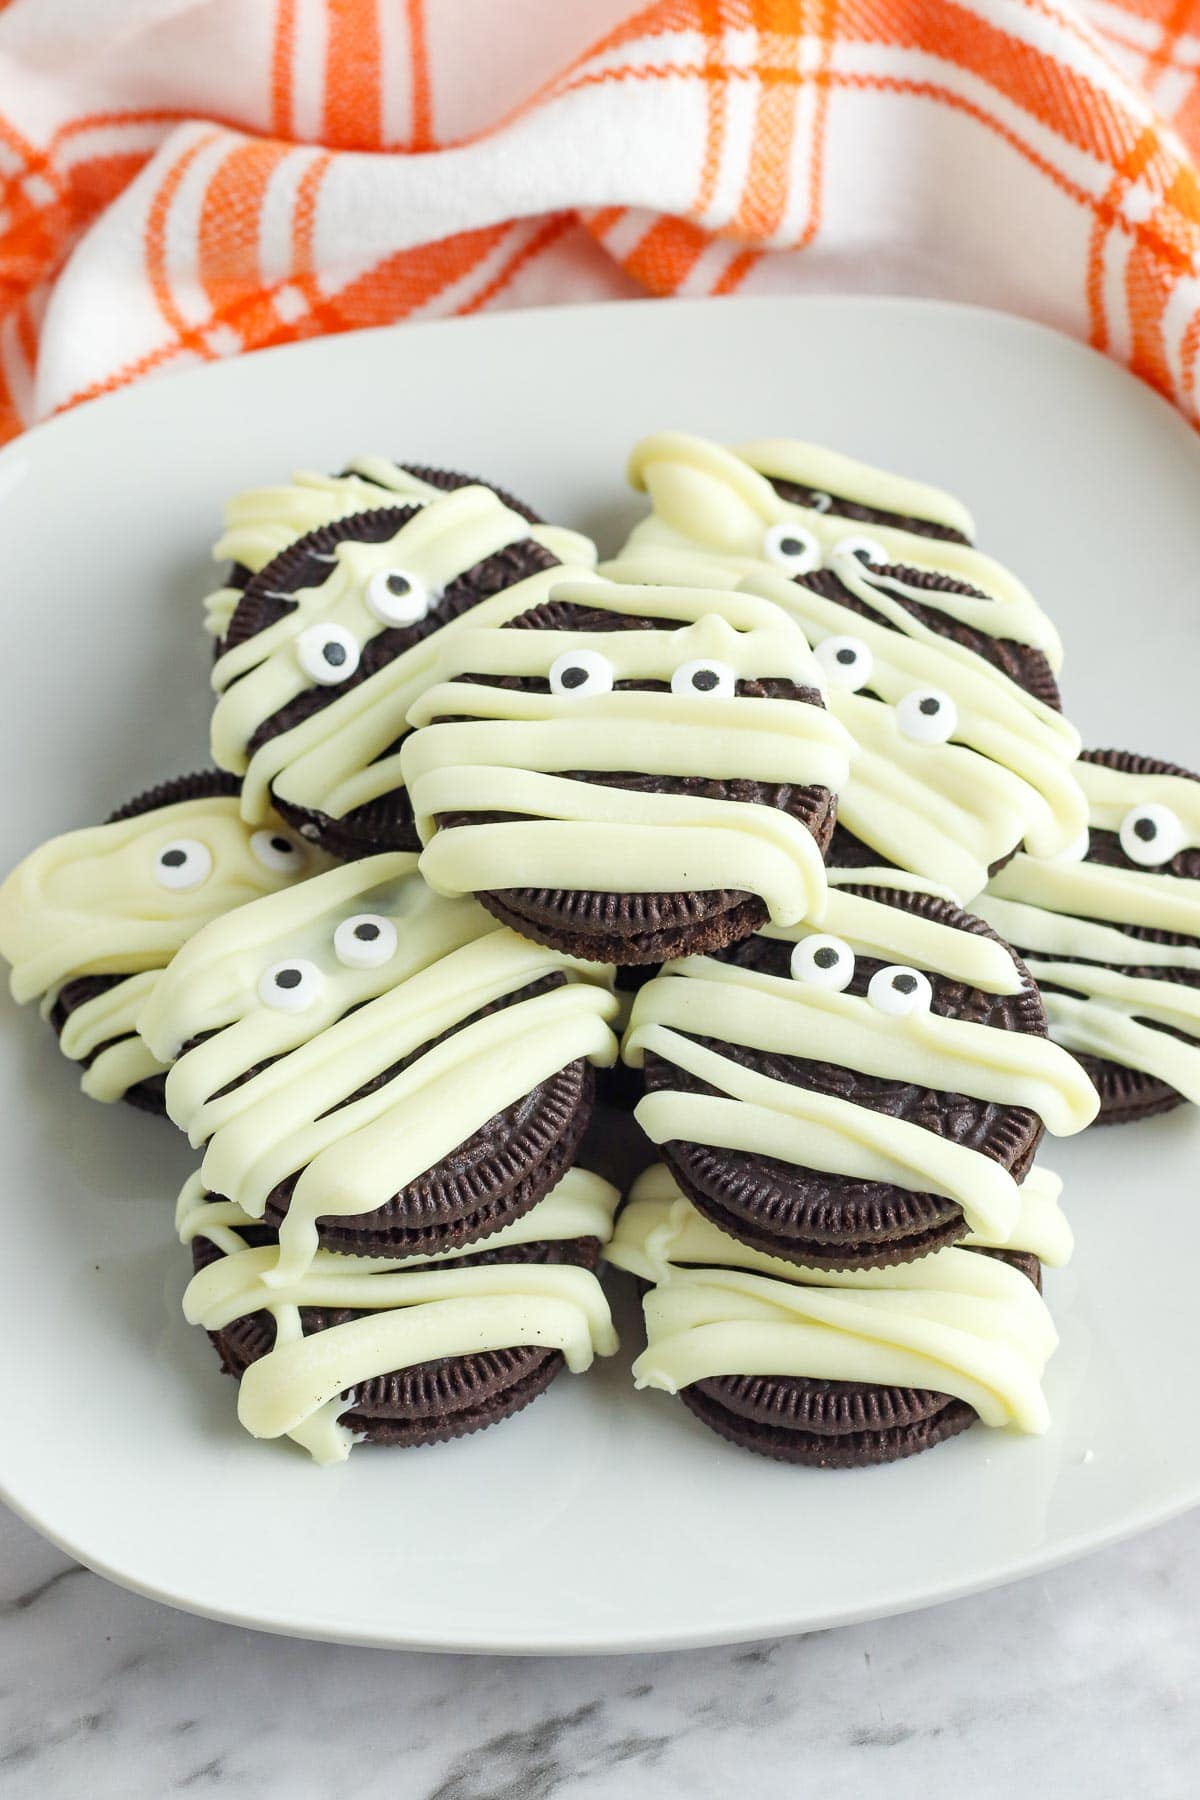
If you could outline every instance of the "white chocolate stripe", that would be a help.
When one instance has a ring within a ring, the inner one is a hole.
[[[1075,1061],[1049,1039],[925,1011],[897,1019],[881,1013],[865,998],[751,971],[710,958],[687,958],[667,966],[667,971],[640,991],[634,1006],[629,1050],[636,1051],[639,1028],[657,1022],[685,1032],[802,1058],[812,1055],[815,1043],[823,1060],[871,1075],[972,1097],[987,1103],[1025,1107],[1035,1112],[1054,1136],[1073,1135],[1092,1121],[1097,1109],[1096,1094]]]
[[[151,970],[121,980],[118,985],[103,991],[73,1010],[66,1019],[58,1041],[65,1056],[73,1060],[82,1060],[113,1040],[136,1035],[136,1022],[142,1007],[160,977],[160,971]]]
[[[490,823],[437,831],[422,853],[421,872],[434,890],[447,896],[525,886],[605,892],[704,892],[740,888],[759,896],[776,922],[791,923],[820,911],[825,895],[824,868],[814,839],[796,820],[772,807],[684,795],[633,792],[525,772],[510,772],[506,783],[495,778],[503,772],[467,765],[440,769],[410,784],[420,827],[427,836],[435,813],[462,810],[510,810],[533,817],[517,823]]]
[[[939,974],[985,992],[1014,995],[1022,990],[1022,981],[1007,943],[831,886],[818,924],[796,928],[764,926],[759,935],[780,941],[797,942],[815,931],[834,934],[849,943],[854,952],[890,963],[901,963]],[[855,885],[873,885],[876,879],[885,890],[889,884],[885,871],[861,871],[873,880],[856,881]]]
[[[1042,994],[1050,1028],[1056,1040],[1075,1053],[1096,1055],[1162,1080],[1194,1103],[1200,1104],[1200,1043],[1184,1042],[1130,1014],[1108,1000],[1049,992]],[[1195,1033],[1198,1022],[1193,1018],[1186,1029]],[[1143,1005],[1138,1011],[1149,1018],[1151,1009]],[[1076,977],[1073,986],[1084,989],[1085,984]]]
[[[635,1109],[636,1120],[653,1143],[698,1142],[817,1169],[853,1179],[888,1183],[913,1192],[942,1194],[960,1206],[969,1227],[1005,1244],[1019,1214],[1018,1190],[1012,1176],[995,1161],[920,1126],[832,1096],[822,1095],[754,1072],[668,1028],[653,1024],[636,1026],[626,1041],[626,1060],[640,1060],[647,1049],[722,1091],[726,1099],[666,1089],[646,1095]]]
[[[101,1050],[81,1076],[81,1089],[91,1099],[105,1103],[112,1103],[124,1097],[130,1089],[162,1072],[162,1066],[152,1056],[138,1037],[131,1035]]]
[[[1200,883],[1150,870],[1136,870],[1087,862],[1051,864],[1020,853],[988,883],[991,896],[1116,925],[1132,924],[1200,939]]]
[[[1059,1176],[1042,1165],[1032,1168],[1018,1188],[1019,1208],[1018,1218],[1006,1240],[1001,1243],[986,1233],[970,1231],[958,1242],[961,1248],[987,1247],[1034,1254],[1044,1266],[1062,1267],[1070,1260],[1074,1247],[1074,1238],[1069,1224],[1059,1205],[1063,1184]]]
[[[1091,919],[1082,919],[1019,902],[996,898],[989,889],[972,903],[972,910],[1010,942],[1030,954],[1057,957],[1083,958],[1088,961],[1130,967],[1178,968],[1200,971],[1200,944],[1159,943],[1137,937]]]

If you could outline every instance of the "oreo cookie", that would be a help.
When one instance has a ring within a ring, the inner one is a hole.
[[[695,1417],[736,1446],[781,1460],[820,1468],[857,1467],[899,1460],[940,1443],[978,1421],[1040,1432],[1048,1421],[1040,1378],[1056,1337],[1040,1293],[1041,1262],[1028,1246],[1043,1245],[1057,1261],[1069,1252],[1069,1239],[1057,1208],[1058,1182],[1037,1180],[1010,1247],[947,1248],[893,1270],[838,1276],[788,1265],[725,1236],[697,1212],[661,1165],[637,1180],[605,1256],[637,1277],[643,1293],[648,1343],[633,1365],[636,1384],[676,1393]]]
[[[772,930],[731,949],[669,968],[637,996],[624,1046],[625,1061],[643,1067],[646,1093],[635,1114],[682,1190],[702,1214],[734,1238],[791,1263],[832,1270],[882,1267],[919,1258],[981,1229],[1002,1243],[1047,1124],[1059,1136],[1082,1129],[1096,1113],[1096,1094],[1073,1058],[1047,1040],[1042,1001],[1030,974],[988,927],[938,894],[912,886],[869,886],[848,871],[838,873],[820,932]]]
[[[1086,810],[1071,767],[1079,749],[1078,733],[1062,718],[1057,676],[1063,650],[1057,632],[1025,588],[1006,568],[957,538],[918,532],[919,511],[869,501],[874,518],[859,526],[836,509],[836,488],[817,496],[828,506],[801,506],[781,468],[788,450],[816,455],[809,446],[752,445],[735,452],[699,440],[666,433],[636,447],[634,481],[647,489],[655,509],[602,572],[617,580],[675,582],[763,593],[790,613],[813,646],[833,713],[846,725],[858,749],[839,801],[840,832],[847,857],[868,846],[867,860],[944,882],[966,903],[1023,842],[1036,855],[1056,856],[1080,834]]]
[[[616,1347],[608,1310],[595,1275],[602,1243],[609,1237],[618,1192],[595,1175],[573,1168],[529,1216],[489,1239],[485,1247],[442,1257],[357,1261],[323,1253],[299,1282],[274,1291],[267,1279],[277,1247],[273,1234],[191,1180],[180,1197],[177,1219],[180,1234],[192,1247],[194,1278],[183,1303],[188,1318],[205,1326],[224,1370],[244,1384],[239,1409],[244,1424],[257,1436],[293,1435],[321,1462],[342,1460],[356,1442],[405,1447],[445,1442],[480,1430],[520,1411],[549,1385],[568,1361],[578,1371]],[[297,1315],[301,1337],[279,1338],[275,1309],[281,1305]]]
[[[1089,829],[1070,856],[1048,862],[1021,855],[995,877],[978,903],[980,913],[1019,944],[1043,994],[1051,1035],[1075,1054],[1099,1091],[1101,1107],[1097,1123],[1130,1123],[1200,1099],[1200,776],[1174,764],[1115,749],[1084,752],[1077,771],[1089,804]]]
[[[445,903],[424,887],[412,855],[392,854],[341,867],[201,934],[178,956],[138,1022],[144,1038],[173,1067],[165,1089],[169,1114],[205,1151],[207,1188],[277,1231],[288,1276],[302,1274],[318,1247],[348,1255],[398,1257],[451,1251],[506,1227],[529,1212],[571,1168],[593,1109],[594,1066],[613,1062],[617,1045],[609,1023],[616,1011],[606,970],[589,979],[559,956],[516,939],[471,902]]]
[[[834,826],[837,787],[846,776],[847,739],[821,705],[817,676],[802,638],[775,607],[747,596],[577,582],[559,584],[547,601],[496,629],[463,630],[441,646],[436,682],[409,713],[416,731],[403,748],[402,765],[425,847],[420,867],[443,894],[473,892],[494,916],[526,936],[581,958],[618,964],[649,964],[739,941],[770,916],[796,919],[820,906],[824,885],[821,856]]]
[[[41,997],[42,1010],[67,1056],[80,1065],[82,1091],[100,1101],[124,1100],[142,1111],[164,1112],[164,1069],[136,1034],[136,1018],[162,968],[192,932],[224,911],[303,877],[320,861],[275,819],[255,832],[239,818],[237,780],[219,771],[205,771],[160,783],[115,810],[104,825],[56,837],[24,860],[0,889],[0,951],[13,965],[12,990],[18,1001]]]
[[[336,519],[296,539],[248,580],[232,613],[213,675],[218,697],[211,728],[214,760],[245,777],[243,805],[249,817],[271,805],[300,833],[341,859],[418,846],[412,812],[398,769],[407,705],[422,691],[432,638],[465,617],[502,618],[537,599],[563,570],[562,563],[490,489],[457,485],[442,497],[423,503],[378,507]]]

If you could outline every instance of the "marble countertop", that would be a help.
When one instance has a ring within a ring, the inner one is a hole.
[[[0,1794],[7,1800],[154,1800],[171,1793],[393,1800],[656,1800],[660,1796],[800,1800],[800,1796],[941,1800],[1087,1795],[1089,1800],[1171,1800],[1196,1794],[1200,1744],[1200,1513],[1045,1577],[920,1614],[746,1648],[581,1660],[462,1658],[362,1650],[269,1637],[188,1617],[123,1591],[84,1570],[0,1509]]]

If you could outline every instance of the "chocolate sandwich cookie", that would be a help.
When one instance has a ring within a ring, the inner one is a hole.
[[[13,964],[11,989],[18,1002],[37,998],[66,1055],[81,1066],[83,1091],[101,1102],[122,1099],[144,1111],[163,1113],[163,1066],[138,1038],[135,1022],[162,969],[193,931],[231,908],[295,882],[323,863],[272,815],[259,830],[244,824],[239,816],[237,780],[219,771],[206,771],[161,783],[117,809],[104,824],[55,838],[25,859],[0,888],[0,952]]]
[[[423,503],[374,508],[336,520],[298,538],[248,581],[229,621],[213,677],[218,696],[211,729],[214,759],[244,777],[243,810],[250,819],[272,804],[302,834],[341,859],[417,845],[411,807],[400,776],[398,752],[405,733],[405,713],[428,679],[432,638],[471,616],[474,621],[500,620],[538,600],[564,571],[563,563],[488,489],[471,485]]]
[[[820,905],[825,890],[821,855],[833,828],[837,788],[846,776],[847,739],[822,706],[816,674],[803,639],[775,607],[749,597],[579,582],[559,584],[549,599],[497,629],[464,630],[440,647],[436,681],[408,715],[418,729],[403,747],[402,764],[423,841],[422,872],[443,894],[473,892],[493,915],[523,934],[576,956],[619,964],[643,964],[740,940],[769,917],[796,920]]]
[[[1062,717],[1056,676],[1063,651],[1054,627],[1012,572],[966,543],[914,531],[919,515],[876,504],[877,519],[862,527],[830,508],[804,508],[780,490],[778,467],[760,473],[762,445],[735,453],[697,439],[665,434],[644,441],[633,453],[634,481],[648,490],[655,509],[603,571],[613,579],[673,582],[760,592],[790,612],[813,646],[833,713],[846,725],[858,748],[838,809],[846,856],[862,844],[870,860],[945,882],[966,902],[982,889],[990,873],[1023,843],[1038,855],[1057,855],[1078,837],[1087,811],[1071,766],[1080,746],[1077,733]]]
[[[471,901],[443,902],[421,882],[413,855],[392,854],[330,871],[275,903],[249,907],[196,939],[173,965],[138,1024],[152,1051],[174,1064],[165,1086],[168,1112],[206,1152],[203,1173],[207,1188],[276,1230],[288,1278],[307,1268],[317,1248],[370,1257],[442,1253],[501,1230],[533,1208],[571,1167],[591,1114],[595,1066],[614,1061],[610,971],[585,972],[499,928]]]
[[[1051,1035],[1074,1053],[1101,1095],[1098,1123],[1125,1123],[1170,1110],[1186,1101],[1200,1104],[1200,777],[1176,765],[1121,750],[1085,751],[1077,771],[1089,803],[1089,828],[1071,856],[1044,862],[1022,854],[996,875],[977,905],[982,915],[1019,945],[1042,991]]]
[[[605,1256],[640,1278],[649,1344],[633,1366],[638,1387],[664,1387],[715,1433],[738,1446],[784,1461],[825,1468],[865,1466],[898,1460],[932,1447],[978,1421],[1040,1432],[1048,1422],[1040,1377],[1057,1338],[1040,1294],[1040,1252],[1057,1263],[1070,1253],[1070,1235],[1058,1207],[1058,1178],[1037,1173],[1027,1182],[1013,1238],[1023,1249],[943,1248],[911,1265],[844,1275],[794,1267],[730,1239],[699,1214],[661,1166],[650,1170],[635,1185]]]
[[[879,1267],[919,1258],[976,1230],[1002,1241],[1045,1128],[1060,1136],[1082,1129],[1096,1113],[1096,1094],[1072,1057],[1048,1041],[1041,1000],[1030,974],[988,927],[938,894],[913,886],[863,885],[857,871],[837,871],[821,931],[772,929],[734,947],[672,965],[637,995],[625,1044],[625,1061],[643,1068],[646,1093],[635,1114],[689,1200],[722,1230],[764,1252],[807,1267],[846,1269]]]
[[[356,1441],[405,1447],[442,1442],[480,1430],[521,1410],[568,1364],[577,1372],[616,1347],[608,1310],[594,1270],[610,1233],[618,1191],[579,1168],[568,1171],[532,1212],[487,1240],[486,1247],[432,1258],[354,1260],[322,1251],[299,1280],[274,1290],[267,1279],[278,1248],[273,1234],[191,1179],[180,1197],[177,1220],[181,1236],[192,1248],[194,1277],[183,1302],[188,1319],[206,1326],[224,1370],[243,1384],[239,1410],[245,1426],[258,1436],[291,1434],[321,1462],[342,1460]],[[283,1307],[299,1321],[299,1335],[280,1336],[276,1313]],[[487,1314],[486,1332],[474,1325],[475,1313]]]

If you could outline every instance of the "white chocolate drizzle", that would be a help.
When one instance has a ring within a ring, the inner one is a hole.
[[[731,1375],[787,1376],[928,1389],[967,1401],[987,1425],[1041,1434],[1049,1423],[1041,1376],[1058,1339],[1046,1305],[1025,1274],[1000,1260],[957,1245],[895,1267],[840,1272],[799,1268],[734,1241],[700,1216],[661,1166],[648,1170],[633,1187],[605,1257],[654,1285],[644,1301],[648,1345],[633,1365],[635,1385],[675,1393],[697,1381]],[[1030,1175],[1030,1238],[1062,1246],[1065,1232],[1056,1225],[1058,1184],[1054,1177]]]
[[[257,1438],[292,1437],[320,1463],[343,1462],[356,1440],[341,1416],[353,1410],[359,1385],[395,1371],[445,1357],[533,1345],[559,1351],[576,1374],[618,1348],[606,1300],[594,1273],[573,1264],[507,1263],[458,1268],[459,1258],[509,1246],[593,1238],[605,1243],[611,1232],[618,1191],[594,1174],[573,1168],[546,1198],[518,1220],[464,1249],[402,1258],[352,1257],[319,1250],[307,1269],[286,1284],[269,1281],[276,1255],[272,1247],[251,1248],[242,1233],[255,1222],[232,1201],[210,1197],[199,1174],[191,1176],[180,1194],[175,1223],[184,1244],[205,1237],[223,1254],[194,1275],[183,1299],[185,1318],[213,1333],[254,1312],[269,1312],[275,1324],[275,1345],[245,1371],[240,1384],[238,1412],[242,1425]],[[357,1317],[304,1336],[299,1308],[350,1309]]]
[[[761,896],[774,920],[794,923],[824,903],[825,876],[816,842],[800,822],[773,806],[685,794],[639,791],[573,779],[561,771],[635,770],[640,774],[840,787],[846,776],[848,740],[835,719],[820,705],[730,694],[730,678],[779,678],[820,691],[821,676],[803,637],[774,606],[750,595],[722,595],[719,616],[711,597],[692,590],[624,588],[592,581],[556,584],[553,599],[614,614],[614,631],[467,629],[441,641],[435,680],[408,714],[415,731],[402,748],[401,761],[423,843],[422,872],[439,893],[458,894],[523,886],[626,893],[742,889]],[[670,682],[679,670],[702,665],[712,674],[713,692],[596,689],[596,666],[578,694],[501,686],[507,677],[549,682],[556,665],[571,654],[603,659],[614,681]],[[438,829],[437,814],[499,812],[520,818]],[[620,629],[621,615],[661,617],[664,629]]]
[[[217,696],[212,722],[212,755],[219,766],[243,776],[243,816],[257,823],[266,815],[273,793],[285,802],[337,819],[402,785],[399,758],[393,747],[405,730],[405,714],[428,682],[438,639],[469,624],[498,623],[539,602],[557,579],[574,571],[560,565],[537,573],[479,602],[340,694],[328,683],[333,699],[307,717],[249,750],[255,735],[268,719],[317,685],[309,662],[310,633],[326,629],[338,635],[346,671],[356,663],[364,647],[388,625],[369,604],[372,578],[400,568],[420,580],[430,595],[437,596],[454,580],[499,551],[532,535],[530,527],[489,489],[473,485],[430,499],[386,541],[369,543],[347,538],[335,546],[323,581],[288,595],[286,615],[221,654],[211,676]]]
[[[138,1024],[153,1054],[173,1065],[166,1084],[167,1113],[206,1151],[201,1173],[207,1188],[236,1202],[251,1218],[261,1218],[274,1188],[298,1175],[279,1234],[279,1263],[263,1279],[284,1284],[302,1277],[318,1248],[318,1219],[372,1212],[443,1159],[495,1116],[580,1057],[606,1067],[617,1057],[610,969],[581,963],[525,941],[495,923],[473,901],[444,902],[424,886],[412,855],[395,854],[353,863],[221,921],[193,939],[157,986]],[[397,948],[390,961],[346,967],[333,950],[339,925],[362,914],[394,922]],[[281,969],[304,974],[305,1004],[299,1008],[264,1003],[264,975]],[[472,1015],[551,975],[562,983],[466,1023]]]

